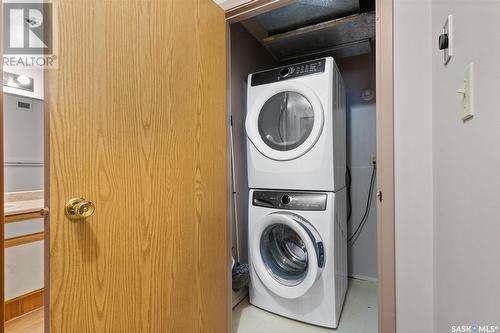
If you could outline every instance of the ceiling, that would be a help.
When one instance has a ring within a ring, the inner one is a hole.
[[[300,0],[295,3],[257,16],[242,22],[242,24],[277,60],[282,61],[294,60],[315,55],[321,56],[327,53],[336,57],[347,57],[371,52],[373,41],[375,37],[375,23],[374,0]]]
[[[358,1],[348,0],[303,0],[296,3],[260,15],[255,18],[259,25],[271,35],[277,34],[290,31],[310,25],[353,14],[358,13],[360,9]]]

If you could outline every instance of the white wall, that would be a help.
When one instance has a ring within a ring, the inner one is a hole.
[[[396,254],[396,307],[397,333],[421,333],[433,331],[433,219],[432,162],[432,74],[431,49],[437,45],[437,41],[431,38],[431,21],[430,0],[394,0],[394,35],[395,125],[395,210]]]
[[[467,1],[432,0],[432,23],[433,99],[434,197],[435,273],[435,332],[451,332],[451,325],[491,325],[500,326],[500,113],[499,103],[500,87],[500,0]],[[465,122],[460,119],[460,100],[456,90],[461,87],[465,68],[471,62],[475,62],[475,118]],[[446,67],[441,64],[442,55],[437,49],[437,40],[447,14],[454,14],[454,56]]]
[[[352,105],[349,107],[348,148],[351,152],[349,162],[352,179],[351,191],[352,215],[348,225],[348,231],[350,236],[354,234],[365,213],[373,167],[371,163],[371,157],[376,155],[376,107],[374,103]],[[361,278],[377,279],[377,210],[375,197],[376,197],[376,182],[370,194],[372,198],[367,219],[356,240],[348,244],[349,275],[354,277]]]
[[[24,220],[24,221],[5,224],[4,237],[6,239],[20,236],[30,234],[42,232],[44,231],[44,218],[37,218],[39,219]]]
[[[362,218],[365,210],[372,170],[371,157],[376,155],[376,108],[375,99],[369,102],[362,100],[361,95],[364,89],[371,89],[375,92],[375,52],[369,54],[336,60],[344,80],[347,94],[347,162],[352,174],[351,196],[352,204],[352,216],[348,226],[349,234],[352,235]],[[377,237],[376,200],[372,200],[369,214],[366,222],[357,240],[349,245],[348,258],[349,275],[360,278],[377,279]],[[374,186],[371,196],[375,197],[376,187]]]
[[[5,186],[4,191],[9,192],[43,190],[44,181],[43,176],[44,169],[43,162],[43,101],[4,93],[4,156],[6,162],[36,163],[28,165],[9,165],[4,166]],[[5,249],[5,295],[6,301],[38,289],[43,288],[44,277],[43,272],[43,240],[32,243],[16,246]],[[5,224],[5,239],[43,231],[43,218],[31,220]],[[18,110],[17,101],[32,103],[32,111]]]
[[[5,176],[4,191],[9,192],[43,190],[44,157],[43,132],[44,121],[43,106],[43,101],[10,94],[4,94],[4,158],[7,163],[4,168]],[[32,110],[24,110],[16,108],[18,101],[23,102],[27,102],[32,104]],[[13,163],[24,163],[18,165]]]
[[[9,248],[5,249],[5,299],[8,300],[26,294],[44,287],[44,240],[35,242]]]

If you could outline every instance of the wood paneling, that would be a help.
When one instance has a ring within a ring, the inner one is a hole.
[[[48,71],[48,111],[50,115],[50,313],[50,332],[225,332],[229,326],[229,299],[227,211],[226,76],[225,18],[221,9],[210,0],[167,1],[163,0],[74,0],[58,2],[59,40],[59,69]],[[82,196],[96,203],[96,214],[85,221],[72,223],[64,215],[64,203],[74,196]]]
[[[19,296],[13,299],[9,300],[5,302],[5,320],[7,321],[25,314],[40,308],[44,305],[44,288],[36,290],[27,294]]]
[[[4,218],[5,223],[10,223],[33,219],[40,218],[42,217],[39,211],[35,212],[31,212],[18,214],[5,216]]]
[[[394,188],[394,105],[393,60],[393,0],[376,0],[376,7],[376,59],[377,133],[377,166],[378,178],[377,182],[378,190],[382,192],[382,201],[378,200],[377,211],[378,227],[378,266],[379,288],[379,332],[390,333],[396,333],[395,265],[395,243]]]
[[[10,247],[17,246],[42,240],[44,240],[44,232],[38,232],[40,233],[36,233],[5,239],[4,242],[4,248],[8,248]]]

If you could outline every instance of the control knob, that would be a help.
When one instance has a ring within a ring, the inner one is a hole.
[[[281,202],[283,205],[287,205],[290,204],[291,200],[291,197],[289,195],[285,195],[281,197]]]
[[[284,78],[289,76],[291,73],[291,71],[289,67],[287,67],[282,69],[281,69],[279,73],[280,76]]]

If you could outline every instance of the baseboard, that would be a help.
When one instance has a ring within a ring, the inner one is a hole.
[[[374,277],[367,276],[356,274],[351,274],[347,277],[351,278],[365,281],[378,282],[378,278]]]
[[[9,300],[5,302],[5,321],[15,318],[44,306],[44,288],[25,294]]]
[[[234,292],[233,290],[232,305],[233,310],[248,294],[248,288],[246,287],[244,288],[243,288],[237,292]]]

